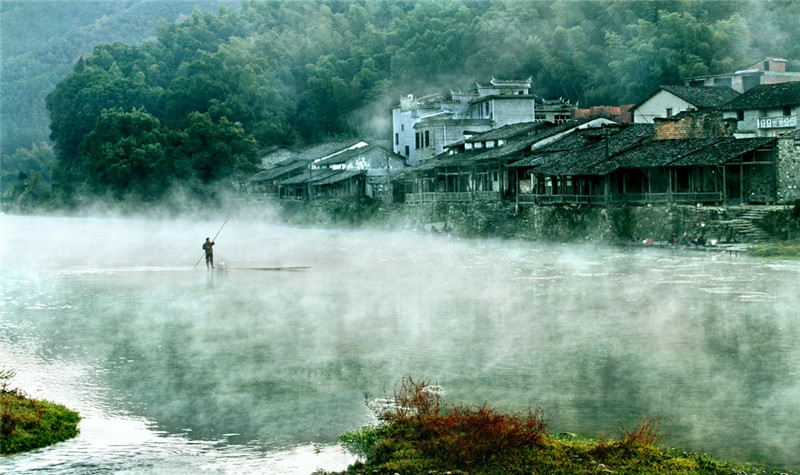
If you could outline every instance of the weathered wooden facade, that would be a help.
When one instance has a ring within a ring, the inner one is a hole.
[[[583,134],[589,143],[577,149],[563,149],[563,144],[556,144],[509,166],[517,171],[518,180],[530,180],[530,185],[515,200],[520,204],[578,203],[587,204],[604,204],[623,203],[636,204],[659,203],[704,204],[739,204],[774,203],[778,201],[776,177],[777,167],[775,141],[770,139],[736,139],[732,137],[656,140],[652,125],[635,125],[603,129],[601,135],[594,131],[587,131]]]
[[[393,201],[391,183],[391,174],[400,173],[407,167],[405,158],[377,145],[366,144],[362,146],[353,148],[314,163],[315,168],[327,168],[335,170],[345,170],[349,172],[362,171],[365,178],[364,194],[372,198],[378,198],[388,202]]]
[[[298,176],[282,181],[279,188],[279,198],[312,201],[322,199],[364,196],[366,184],[366,170],[346,170],[316,169],[306,171]]]
[[[466,137],[450,146],[447,151],[436,158],[411,169],[404,174],[406,195],[405,201],[409,203],[459,201],[496,201],[513,199],[518,191],[519,182],[508,165],[529,155],[540,146],[558,141],[572,132],[581,128],[611,122],[606,119],[583,119],[558,125],[548,122],[540,122],[513,124],[491,131]]]
[[[263,194],[267,196],[279,196],[279,183],[302,174],[309,169],[310,161],[305,159],[295,159],[293,158],[273,166],[256,174],[244,181],[247,192]]]

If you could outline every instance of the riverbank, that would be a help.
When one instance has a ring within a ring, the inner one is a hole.
[[[609,207],[570,205],[516,207],[513,203],[491,202],[401,204],[385,205],[376,200],[363,198],[357,201],[280,202],[280,213],[284,221],[299,224],[415,230],[419,232],[441,232],[444,228],[450,234],[462,237],[510,238],[535,241],[606,244],[674,243],[687,248],[694,247],[699,240],[707,247],[729,248],[738,251],[755,249],[754,254],[773,257],[800,257],[800,205],[722,207],[674,206],[613,206]]]
[[[553,434],[547,433],[547,421],[542,410],[505,414],[486,406],[448,406],[442,398],[440,388],[406,378],[393,397],[373,403],[370,407],[382,423],[342,435],[340,441],[363,459],[337,475],[395,474],[472,474],[497,475],[543,473],[551,474],[608,473],[637,475],[654,474],[710,475],[734,474],[743,475],[768,473],[764,469],[714,459],[706,454],[661,449],[657,445],[662,439],[659,429],[660,421],[646,419],[630,430],[622,428],[617,439],[579,437],[570,433]]]
[[[2,388],[0,388],[0,409],[2,417],[2,427],[0,433],[0,453],[5,455],[23,452],[51,445],[75,437],[78,433],[79,414],[61,405],[46,401],[31,399],[18,389],[9,389],[7,382],[14,373],[3,369],[0,373],[2,381]]]
[[[800,259],[800,241],[795,241],[791,242],[770,244],[760,244],[753,247],[748,250],[748,253],[753,256],[769,258],[790,259]]]

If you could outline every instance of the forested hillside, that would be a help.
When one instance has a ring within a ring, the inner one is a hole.
[[[49,155],[42,146],[49,141],[49,122],[44,99],[60,80],[71,71],[77,57],[90,55],[95,45],[116,40],[133,45],[155,36],[155,27],[161,19],[172,22],[191,14],[194,8],[206,11],[215,11],[220,0],[200,0],[193,2],[178,0],[127,0],[123,1],[51,0],[3,0],[0,4],[0,62],[2,69],[0,88],[1,117],[0,138],[1,167],[4,172],[40,170],[40,159]],[[28,150],[17,155],[13,164],[8,163],[11,157],[20,147]]]
[[[140,43],[129,41],[99,44],[92,53],[75,60],[64,56],[72,69],[52,90],[37,90],[36,105],[46,94],[57,166],[54,177],[67,196],[84,186],[86,191],[155,197],[171,183],[192,180],[203,185],[253,171],[258,148],[274,144],[308,145],[336,136],[360,135],[369,138],[386,138],[391,105],[402,95],[466,89],[491,78],[533,78],[533,92],[545,98],[564,97],[582,106],[635,103],[661,84],[678,84],[683,77],[734,71],[768,55],[790,59],[789,68],[800,71],[800,1],[687,1],[381,0],[268,1],[246,0],[226,3],[212,12],[197,11],[183,22],[150,24],[153,39]],[[36,67],[15,67],[13,82],[37,81]],[[24,106],[6,109],[4,93],[3,127]],[[162,2],[129,2],[141,9],[154,8]],[[55,46],[39,55],[61,54]],[[120,3],[99,3],[107,8],[120,8]]]

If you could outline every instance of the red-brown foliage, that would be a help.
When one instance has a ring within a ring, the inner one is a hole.
[[[447,409],[443,407],[442,392],[438,386],[429,386],[423,381],[417,382],[410,378],[404,378],[393,398],[395,404],[383,410],[379,415],[383,420],[397,425],[399,430],[405,427],[412,428],[407,434],[415,439],[418,448],[432,457],[447,457],[443,461],[454,467],[468,467],[489,462],[489,458],[505,455],[510,451],[534,447],[541,444],[546,434],[547,425],[541,410],[527,410],[514,414],[503,414],[485,404],[479,407],[462,405]]]

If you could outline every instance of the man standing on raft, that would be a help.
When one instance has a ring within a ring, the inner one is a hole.
[[[205,256],[207,268],[214,269],[213,256],[213,247],[215,243],[208,238],[207,238],[205,242],[202,246],[202,248],[205,252]]]

